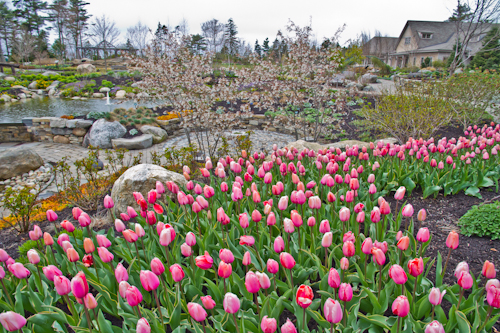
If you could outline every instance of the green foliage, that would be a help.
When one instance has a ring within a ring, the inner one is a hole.
[[[166,147],[164,152],[161,156],[157,154],[156,158],[152,154],[153,161],[157,160],[159,165],[159,158],[163,157],[166,159],[166,163],[163,166],[168,170],[182,174],[182,167],[185,165],[193,165],[193,157],[197,155],[198,151],[195,145],[191,144],[191,145],[184,147],[178,148],[175,146],[170,147]]]
[[[115,85],[111,82],[106,80],[103,80],[101,84],[101,87],[113,88],[114,86]]]
[[[432,66],[438,69],[439,68],[444,68],[446,65],[444,61],[440,60],[435,60],[432,62]]]
[[[130,135],[135,136],[137,133],[138,135],[138,130],[134,128],[130,130],[129,133]]]
[[[459,225],[461,228],[461,234],[468,236],[475,235],[481,237],[485,236],[489,237],[493,240],[500,239],[500,230],[499,226],[500,216],[500,201],[494,201],[496,202],[480,206],[474,206],[465,214],[460,218]]]
[[[31,222],[31,218],[38,213],[39,209],[37,204],[37,200],[39,193],[37,190],[35,194],[30,192],[31,188],[26,187],[19,190],[14,190],[11,188],[6,188],[2,200],[0,201],[1,205],[5,210],[10,211],[10,215],[8,219],[2,218],[3,221],[12,226],[19,232],[25,232],[29,230]]]
[[[384,63],[383,61],[376,57],[370,57],[370,59],[374,66],[375,67],[379,69],[379,74],[383,76],[386,75],[390,75],[392,70],[390,66]]]
[[[426,57],[422,63],[421,68],[426,68],[431,66],[432,64],[432,59],[430,57]]]
[[[438,130],[450,122],[452,116],[449,111],[449,100],[441,98],[443,89],[441,84],[434,82],[423,82],[419,83],[412,83],[402,84],[397,88],[395,92],[383,92],[377,98],[375,106],[366,105],[360,110],[360,114],[365,118],[359,122],[368,129],[390,134],[401,142],[405,142],[409,137],[418,138],[429,138]]]
[[[107,118],[109,113],[107,112],[98,112],[92,111],[88,113],[86,117],[88,119],[98,119]]]
[[[474,56],[469,66],[471,68],[492,69],[498,69],[500,65],[500,40],[499,36],[500,32],[498,28],[496,27],[490,30],[485,37],[482,44],[482,49],[478,52]]]

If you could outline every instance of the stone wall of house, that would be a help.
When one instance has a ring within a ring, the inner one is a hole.
[[[29,134],[28,129],[23,123],[0,123],[0,142],[28,142],[32,141],[30,133]]]

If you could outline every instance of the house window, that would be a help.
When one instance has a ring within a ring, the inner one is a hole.
[[[420,65],[422,65],[424,62],[424,57],[421,57],[421,61]]]
[[[431,33],[421,33],[422,40],[423,39],[431,39],[433,34]]]
[[[405,40],[405,45],[409,45],[411,42],[411,37],[406,37]]]

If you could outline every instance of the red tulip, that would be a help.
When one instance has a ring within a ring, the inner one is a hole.
[[[216,304],[215,302],[210,295],[206,295],[208,296],[204,296],[200,297],[200,298],[205,309],[210,310],[214,308]]]
[[[93,256],[91,254],[87,254],[86,256],[85,254],[82,260],[82,262],[87,268],[92,266],[93,264]]]
[[[416,277],[423,273],[424,267],[422,258],[417,258],[410,260],[408,263],[408,268],[410,275]]]
[[[305,309],[306,308],[310,306],[314,297],[313,292],[311,287],[306,285],[300,285],[297,291],[296,296],[296,300],[298,305]]]

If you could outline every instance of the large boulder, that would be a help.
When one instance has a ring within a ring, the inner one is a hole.
[[[42,74],[42,75],[46,77],[48,76],[52,76],[59,75],[59,73],[54,71],[47,71]]]
[[[131,206],[138,210],[140,209],[133,196],[133,192],[141,192],[147,199],[147,193],[151,190],[156,188],[156,182],[159,181],[164,184],[168,181],[174,181],[179,187],[184,186],[188,183],[183,176],[177,173],[168,170],[160,166],[149,164],[139,164],[129,169],[118,178],[114,184],[112,189],[111,196],[114,202],[115,215],[126,212],[128,206]],[[165,194],[175,198],[173,194],[168,191]]]
[[[22,147],[13,148],[0,152],[0,179],[8,179],[22,174],[27,173],[32,170],[35,170],[44,165],[43,159],[36,153],[30,149],[26,147]]]
[[[98,119],[92,126],[86,136],[84,142],[84,146],[90,145],[95,147],[106,148],[112,148],[112,140],[120,138],[124,136],[127,131],[125,127],[121,125],[118,121],[110,122],[103,119]]]
[[[166,140],[168,136],[168,134],[163,128],[147,125],[140,127],[140,131],[144,134],[149,134],[153,135],[153,144],[157,144],[162,142]]]
[[[151,147],[153,143],[153,135],[149,134],[143,134],[143,135],[131,138],[120,138],[111,140],[113,148],[116,149],[122,148],[130,150],[134,150],[145,149]]]
[[[77,73],[82,74],[86,74],[96,72],[96,67],[91,64],[87,63],[83,63],[85,64],[78,65],[77,69]]]
[[[369,73],[362,75],[360,79],[360,83],[364,84],[375,83],[377,82],[377,76]]]
[[[124,99],[126,95],[126,91],[124,90],[118,90],[116,93],[115,98],[118,99]]]

